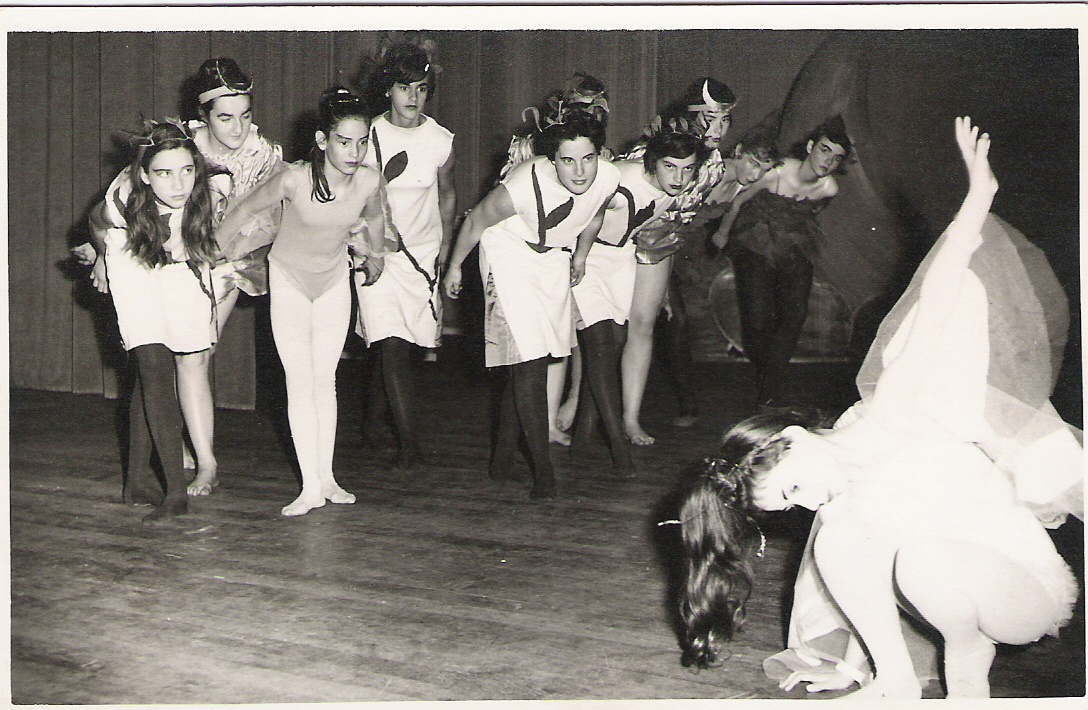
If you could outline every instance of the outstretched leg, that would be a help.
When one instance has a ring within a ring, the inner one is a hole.
[[[614,476],[629,477],[634,475],[634,465],[631,454],[631,445],[625,435],[622,423],[622,401],[618,371],[619,361],[622,348],[622,337],[617,335],[616,330],[624,328],[609,319],[594,324],[579,332],[582,339],[587,380],[609,437]]]
[[[671,266],[671,256],[655,264],[637,264],[634,291],[629,321],[628,338],[622,354],[622,383],[623,419],[626,436],[636,445],[654,444],[654,438],[646,433],[641,426],[639,417],[652,357],[654,325],[664,303]]]
[[[399,449],[394,468],[407,471],[412,469],[421,462],[422,457],[415,426],[414,405],[414,379],[410,357],[411,343],[395,336],[381,340],[381,364],[384,375],[385,390],[392,410],[398,437]]]
[[[511,366],[514,402],[521,428],[526,436],[532,463],[534,482],[530,495],[534,499],[555,497],[556,485],[548,444],[549,419],[546,386],[548,361],[545,357],[519,363]]]

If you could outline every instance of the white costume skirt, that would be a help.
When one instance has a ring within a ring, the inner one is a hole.
[[[570,252],[554,248],[539,254],[520,239],[485,230],[480,243],[480,264],[485,296],[485,362],[487,367],[515,364],[548,356],[564,357],[570,354],[574,328],[571,309],[570,266]]]
[[[590,250],[586,262],[585,274],[579,284],[572,288],[577,328],[581,329],[605,320],[612,320],[621,326],[628,321],[632,302],[636,271],[635,246],[632,240],[622,247],[616,247],[596,242]]]
[[[106,242],[106,264],[109,287],[117,315],[120,334],[126,350],[149,344],[162,344],[175,353],[197,352],[210,348],[218,340],[213,304],[210,271],[206,266],[195,271],[186,263],[176,263],[150,268],[135,259],[124,247],[126,239],[123,230],[111,230]]]
[[[368,345],[392,336],[429,348],[436,347],[439,343],[442,318],[441,301],[436,274],[436,264],[441,242],[435,242],[410,247],[410,252],[401,251],[384,256],[384,270],[376,282],[369,286],[362,286],[366,276],[362,271],[355,274],[355,285],[358,296],[359,310],[356,331]]]

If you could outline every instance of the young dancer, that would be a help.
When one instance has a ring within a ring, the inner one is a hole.
[[[269,232],[251,230],[262,214],[283,204],[282,221],[268,256],[271,325],[286,377],[289,423],[302,478],[302,493],[281,511],[284,516],[299,516],[328,502],[350,504],[356,499],[336,483],[332,468],[337,416],[335,373],[350,324],[350,287],[349,249],[375,279],[380,271],[380,259],[397,248],[395,229],[388,223],[389,210],[381,174],[363,163],[369,141],[370,122],[363,101],[340,86],[324,91],[318,106],[319,122],[310,161],[292,164],[255,189],[226,216],[216,235],[227,259],[239,258],[268,243]]]
[[[455,245],[443,287],[452,299],[458,297],[461,287],[461,263],[478,243],[485,296],[485,359],[488,367],[510,365],[510,379],[503,397],[496,447],[490,465],[491,478],[510,478],[519,431],[525,431],[535,476],[530,498],[555,497],[556,485],[548,451],[548,409],[546,386],[548,358],[569,356],[573,329],[570,289],[584,274],[586,256],[602,223],[604,212],[619,183],[619,172],[612,164],[598,160],[605,138],[603,125],[586,111],[564,107],[558,114],[541,117],[545,123],[534,136],[534,151],[539,157],[521,163],[469,213]]]
[[[589,391],[581,395],[572,455],[576,458],[594,432],[599,410],[609,437],[614,475],[625,477],[635,474],[629,443],[623,430],[619,366],[636,279],[635,242],[641,229],[659,219],[696,176],[708,151],[698,137],[665,127],[651,134],[642,159],[615,162],[620,174],[620,186],[610,202],[594,247],[587,256],[585,274],[572,291],[576,308],[578,332]]]
[[[685,624],[684,663],[706,667],[742,621],[751,581],[750,559],[762,536],[754,517],[760,511],[799,506],[819,510],[796,584],[787,650],[764,664],[787,689],[799,682],[811,682],[810,690],[844,689],[859,681],[866,697],[919,698],[922,692],[900,626],[899,607],[934,627],[942,636],[944,676],[949,697],[987,697],[995,643],[1026,644],[1053,632],[1069,620],[1077,594],[1076,581],[1043,528],[1071,513],[1083,518],[1083,452],[1075,433],[1057,415],[1048,399],[1054,382],[1043,309],[1032,287],[1031,268],[1018,256],[1015,231],[988,213],[997,185],[988,162],[989,138],[963,117],[956,120],[956,138],[968,170],[969,188],[960,211],[919,269],[907,291],[883,323],[857,380],[862,399],[830,430],[810,430],[766,413],[743,422],[726,435],[719,458],[710,459],[686,498],[679,515],[689,576],[679,604]]]
[[[187,128],[206,163],[230,174],[226,205],[227,209],[282,166],[282,148],[262,137],[252,121],[252,82],[233,59],[224,57],[206,60],[188,85],[199,118],[188,122]],[[188,494],[198,496],[208,495],[218,483],[217,464],[213,449],[214,403],[209,377],[209,366],[214,347],[200,352],[179,354],[176,359],[178,395],[193,451],[184,450],[185,467],[196,466],[197,475],[188,486]],[[263,251],[232,264],[220,260],[211,272],[218,301],[216,309],[218,332],[222,332],[237,300],[240,289],[253,296],[267,293],[267,265]],[[137,460],[149,459],[151,440],[141,429],[129,446],[137,449]],[[73,250],[90,265],[94,263],[90,244]]]
[[[722,159],[722,176],[700,205],[692,220],[681,228],[682,244],[675,256],[668,289],[669,318],[666,325],[669,367],[678,389],[680,412],[673,422],[674,426],[687,427],[696,423],[695,385],[692,379],[693,365],[688,307],[685,293],[706,303],[710,284],[723,265],[708,252],[722,248],[717,240],[728,233],[729,226],[737,215],[733,208],[761,177],[781,162],[774,134],[767,127],[757,126],[745,133],[728,158]],[[717,219],[720,226],[711,236],[707,232]]]
[[[93,279],[98,289],[111,294],[124,347],[136,363],[130,407],[130,441],[149,436],[161,462],[166,483],[165,496],[150,466],[151,447],[131,446],[123,499],[128,503],[157,505],[143,520],[156,525],[188,512],[185,475],[182,460],[182,420],[175,383],[175,356],[208,350],[216,341],[217,333],[211,266],[218,252],[212,233],[214,212],[218,201],[209,187],[209,172],[189,133],[179,124],[147,122],[144,132],[134,137],[136,154],[131,166],[122,171],[107,190],[105,200],[92,210],[90,222],[96,252]]]
[[[575,342],[570,358],[555,358],[548,363],[549,442],[567,446],[571,444],[571,436],[567,432],[574,421],[578,405],[582,371],[580,352]],[[564,87],[551,93],[544,102],[544,112],[553,114],[566,106],[580,109],[589,113],[607,129],[609,113],[609,98],[605,85],[597,77],[577,71],[567,81]],[[508,159],[499,174],[502,178],[516,165],[535,156],[533,149],[533,133],[516,134],[512,137],[508,151]],[[611,162],[614,156],[607,146],[602,146],[599,157]],[[530,113],[539,124],[540,110],[534,106],[523,111],[523,117]],[[568,369],[570,373],[570,386],[564,399]]]
[[[736,97],[727,85],[706,76],[691,84],[680,102],[654,121],[658,124],[672,124],[686,129],[701,138],[711,153],[701,168],[699,176],[674,202],[673,206],[652,229],[644,229],[636,242],[637,261],[635,293],[631,309],[628,337],[622,356],[623,406],[624,427],[627,436],[635,445],[651,445],[655,440],[640,426],[639,415],[652,357],[654,325],[666,298],[673,256],[680,248],[682,235],[681,226],[692,219],[709,192],[722,179],[723,161],[719,148],[730,127],[730,113],[736,102]],[[641,156],[645,147],[639,146],[623,158],[629,159]]]
[[[816,217],[839,191],[834,175],[851,152],[852,146],[841,119],[836,117],[819,126],[796,152],[802,157],[787,157],[776,170],[768,172],[743,195],[734,200],[732,209],[712,239],[720,247],[728,241],[735,272],[745,354],[757,369],[758,405],[781,405],[788,378],[789,362],[796,347],[806,318],[813,274],[813,266],[822,234]]]
[[[371,122],[371,149],[363,162],[384,174],[393,220],[401,239],[401,250],[386,257],[383,273],[372,285],[363,286],[363,274],[356,277],[359,311],[356,331],[369,345],[378,344],[380,355],[373,381],[368,427],[372,431],[380,422],[385,401],[391,405],[399,442],[396,467],[409,471],[422,457],[413,412],[412,344],[431,349],[439,346],[442,315],[438,276],[452,240],[456,206],[453,135],[423,112],[434,91],[435,69],[426,51],[412,43],[402,43],[386,48],[372,82],[372,93],[383,96],[388,109]],[[383,388],[386,398],[377,394]]]

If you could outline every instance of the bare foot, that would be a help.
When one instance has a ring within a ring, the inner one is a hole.
[[[655,443],[655,438],[645,432],[638,423],[632,424],[625,424],[624,428],[625,434],[632,444],[639,446],[647,446]]]
[[[573,397],[568,397],[560,406],[556,419],[556,428],[562,431],[566,431],[570,429],[573,424],[576,414],[578,402],[577,398]]]
[[[301,494],[293,502],[282,508],[281,513],[283,516],[290,517],[300,516],[307,513],[312,509],[321,507],[325,505],[325,498],[323,497],[316,502],[310,499],[305,494]]]
[[[560,430],[552,426],[549,430],[549,442],[559,444],[563,446],[570,446],[571,442],[571,436]]]
[[[219,485],[218,477],[214,468],[210,470],[201,470],[187,488],[187,494],[190,496],[206,496],[210,494],[211,490]]]

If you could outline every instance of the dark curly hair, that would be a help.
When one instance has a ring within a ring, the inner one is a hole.
[[[588,112],[578,109],[567,112],[562,123],[552,123],[532,135],[533,152],[539,156],[546,156],[553,161],[560,146],[564,141],[585,137],[590,140],[597,152],[601,150],[605,144],[606,134],[604,125]]]

